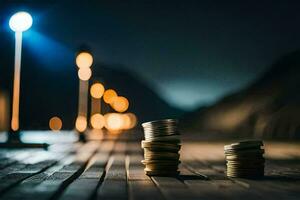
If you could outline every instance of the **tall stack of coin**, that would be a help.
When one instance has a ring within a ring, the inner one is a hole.
[[[264,152],[263,146],[263,142],[258,140],[250,140],[248,141],[244,141],[224,146],[225,155],[227,163],[227,177],[244,178],[259,178],[264,176],[264,166],[265,160],[263,156]]]
[[[144,150],[144,160],[141,161],[145,166],[145,174],[152,176],[173,176],[179,174],[178,167],[180,162],[179,157],[180,157],[179,152],[181,146],[180,143],[180,135],[178,129],[178,121],[174,119],[163,119],[165,120],[160,120],[148,122],[142,124],[144,130],[145,140],[143,140],[141,145]]]

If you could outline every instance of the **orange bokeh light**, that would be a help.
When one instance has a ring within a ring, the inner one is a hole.
[[[125,113],[123,114],[125,123],[124,125],[124,129],[131,129],[135,127],[137,123],[137,118],[135,114],[131,113]]]
[[[62,121],[59,117],[55,116],[56,117],[52,117],[49,121],[49,128],[53,131],[57,131],[61,130],[62,126]]]
[[[84,132],[86,130],[87,126],[87,120],[85,116],[78,116],[76,120],[75,126],[76,130],[80,132]]]
[[[12,130],[17,131],[19,128],[19,119],[17,117],[13,117],[11,121],[11,126]]]
[[[98,113],[93,115],[92,115],[90,120],[91,126],[95,129],[101,129],[103,128],[105,124],[105,120],[104,116]]]
[[[123,130],[127,130],[131,129],[135,127],[137,123],[137,117],[132,113],[123,113],[125,114],[117,113],[108,113],[104,115],[105,123],[105,128],[109,130],[111,132],[119,132]]]
[[[111,131],[115,131],[122,130],[124,122],[123,117],[122,119],[122,114],[114,113],[109,113],[105,115],[105,128],[106,128]]]
[[[92,72],[90,68],[80,68],[78,71],[78,75],[79,79],[85,81],[89,80],[92,74]]]
[[[90,93],[93,98],[100,99],[103,95],[105,90],[104,86],[100,83],[96,83],[92,85],[90,91]]]
[[[119,97],[113,98],[112,106],[114,110],[115,109],[118,112],[124,112],[128,109],[129,105],[129,100],[128,102],[127,98],[121,96],[117,96]]]
[[[93,58],[91,54],[87,52],[82,52],[78,54],[76,58],[76,64],[78,67],[79,68],[87,68],[91,67],[91,66],[93,62]]]
[[[114,98],[118,96],[117,95],[116,91],[112,89],[109,89],[105,91],[103,97],[104,102],[108,104],[111,104]]]

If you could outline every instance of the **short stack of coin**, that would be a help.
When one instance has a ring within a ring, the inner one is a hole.
[[[143,140],[141,145],[144,150],[144,160],[141,161],[145,166],[145,173],[150,176],[173,176],[179,174],[178,167],[180,162],[179,157],[180,159],[179,151],[181,146],[180,143],[180,135],[178,129],[178,121],[174,119],[163,119],[165,120],[160,120],[148,122],[142,124],[144,130],[145,140]]]
[[[263,156],[264,152],[263,146],[263,142],[258,140],[250,140],[248,141],[244,141],[224,146],[225,155],[227,163],[227,176],[235,178],[260,178],[264,176],[264,166],[265,160]]]

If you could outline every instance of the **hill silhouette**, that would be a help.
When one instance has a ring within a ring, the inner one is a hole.
[[[220,133],[219,137],[255,137],[278,138],[300,138],[300,51],[295,51],[284,56],[278,60],[258,79],[248,87],[240,91],[227,96],[222,99],[214,105],[204,108],[203,107],[193,112],[186,115],[183,119],[183,129],[196,131],[206,133]]]

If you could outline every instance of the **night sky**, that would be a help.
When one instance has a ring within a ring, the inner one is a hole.
[[[246,86],[256,79],[280,56],[300,47],[300,1],[295,1],[195,1],[164,1],[148,0],[133,1],[112,0],[108,1],[83,1],[76,3],[72,1],[61,1],[49,3],[42,3],[16,4],[6,3],[2,5],[2,18],[7,14],[7,21],[12,13],[21,9],[28,11],[33,15],[34,23],[32,29],[24,34],[24,42],[37,57],[37,61],[47,70],[63,73],[71,69],[58,68],[53,62],[62,63],[73,59],[75,49],[82,43],[89,45],[93,52],[95,61],[112,64],[119,64],[139,75],[151,88],[170,104],[184,110],[192,110],[200,106],[211,104],[225,95],[240,89]],[[13,36],[5,24],[6,20],[2,20],[4,29],[9,38]],[[48,46],[40,48],[38,45],[41,41]],[[70,67],[74,67],[71,62]]]

